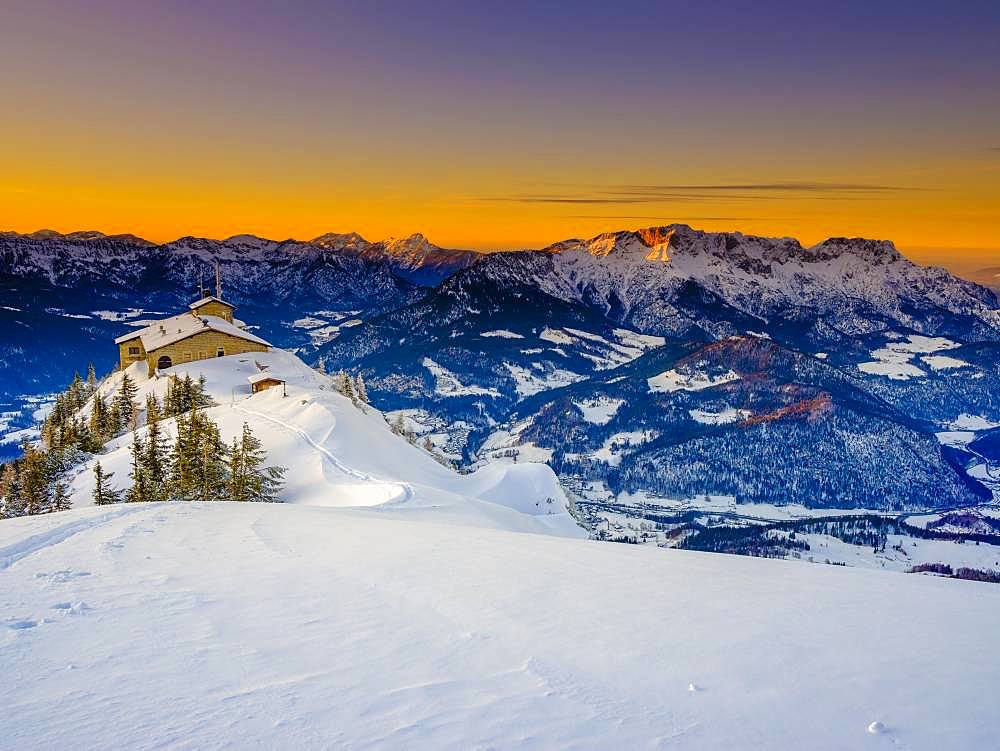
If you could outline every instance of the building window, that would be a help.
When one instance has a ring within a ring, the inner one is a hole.
[[[129,347],[128,353],[132,356],[138,356],[140,353],[139,347]]]
[[[219,347],[217,350],[217,357],[221,357],[225,356],[225,351],[223,347]]]

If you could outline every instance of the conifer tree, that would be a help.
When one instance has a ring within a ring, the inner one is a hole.
[[[145,450],[144,443],[138,434],[137,430],[133,427],[132,436],[132,457],[130,473],[132,484],[125,496],[126,502],[133,503],[150,501],[149,488],[144,467],[144,460]]]
[[[155,395],[149,393],[146,404],[147,434],[142,457],[142,469],[147,487],[148,496],[146,500],[157,501],[166,500],[168,493],[169,465],[169,451],[168,442],[162,431],[160,407]]]
[[[170,474],[169,491],[172,498],[180,500],[187,498],[192,481],[192,463],[191,458],[192,448],[190,434],[190,418],[180,413],[176,419],[176,437],[170,456]]]
[[[121,385],[115,399],[115,406],[117,407],[118,431],[123,431],[135,427],[136,409],[135,399],[138,392],[138,388],[127,372],[123,372]]]
[[[403,416],[400,412],[396,417],[392,426],[392,432],[396,434],[401,436],[405,434],[406,432],[405,424],[403,418]]]
[[[24,514],[24,508],[21,490],[21,485],[16,463],[11,462],[4,465],[0,477],[0,518],[13,518]]]
[[[207,391],[207,382],[204,374],[200,374],[194,389],[192,402],[194,406],[200,407],[205,407],[210,405],[211,401],[208,396]]]
[[[95,444],[103,445],[110,437],[109,412],[106,400],[99,394],[95,393],[88,423],[88,429],[92,439]]]
[[[171,375],[167,380],[166,390],[163,403],[164,414],[169,417],[178,414],[176,407],[176,390],[175,385],[177,380],[175,376]]]
[[[179,384],[179,392],[178,407],[181,412],[187,412],[196,407],[194,396],[194,385],[189,373],[186,373],[184,378]]]
[[[356,378],[355,383],[355,391],[359,401],[366,404],[369,403],[369,399],[363,377],[361,373],[359,373]]]
[[[82,407],[86,399],[86,392],[85,385],[79,373],[76,371],[67,392],[70,411],[76,411]]]
[[[62,480],[57,480],[54,484],[52,494],[52,499],[49,511],[64,511],[72,509],[72,502],[65,484]]]
[[[92,393],[96,390],[97,382],[96,372],[92,361],[88,366],[87,378],[86,382],[89,392]]]
[[[97,462],[94,467],[95,483],[93,495],[93,501],[95,505],[109,505],[121,502],[121,493],[110,485],[110,479],[115,473],[105,473],[100,462]]]
[[[210,400],[207,394],[205,377],[201,375],[197,381],[192,380],[189,373],[182,379],[172,377],[168,383],[164,407],[164,411],[167,416],[173,416],[182,414],[193,409],[209,406]]]
[[[108,430],[106,434],[108,438],[114,437],[121,432],[120,427],[122,423],[122,416],[116,394],[116,397],[111,401],[107,416]]]
[[[356,394],[355,394],[351,378],[345,371],[341,371],[339,375],[338,389],[342,395],[348,398],[353,402],[356,401]]]
[[[44,454],[25,439],[22,443],[22,453],[19,476],[21,487],[21,503],[25,514],[32,515],[39,514],[49,508],[51,499],[48,474]]]
[[[227,495],[229,500],[243,502],[275,502],[283,484],[283,476],[287,470],[283,467],[271,466],[263,466],[266,456],[262,442],[254,436],[248,424],[244,422],[241,438],[234,438],[229,458],[229,473],[227,485]]]
[[[179,416],[177,437],[171,456],[171,492],[173,497],[184,500],[218,500],[226,497],[227,465],[227,447],[223,442],[216,425],[200,410],[193,408],[186,418]]]
[[[197,414],[198,418],[195,422],[197,427],[198,455],[198,462],[196,466],[196,477],[197,481],[196,492],[197,500],[210,501],[223,499],[226,495],[227,468],[226,463],[227,448],[221,438],[217,425],[200,411],[192,414]]]

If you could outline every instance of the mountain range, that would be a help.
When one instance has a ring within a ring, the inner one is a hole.
[[[89,362],[110,370],[117,358],[111,339],[141,322],[185,305],[219,261],[224,294],[261,336],[328,370],[344,368],[365,375],[373,400],[463,466],[528,459],[546,460],[579,498],[605,502],[620,497],[667,498],[730,495],[742,502],[798,503],[815,507],[902,509],[971,505],[989,498],[996,484],[990,457],[976,451],[1000,424],[1000,305],[995,291],[905,259],[889,242],[835,237],[807,249],[793,239],[704,232],[679,224],[560,242],[540,250],[485,254],[439,248],[420,236],[371,243],[355,233],[324,235],[308,242],[272,241],[242,234],[222,241],[186,237],[160,246],[126,235],[106,237],[97,233],[0,233],[0,324],[4,325],[0,382],[11,428],[22,427],[28,396],[50,392]]]

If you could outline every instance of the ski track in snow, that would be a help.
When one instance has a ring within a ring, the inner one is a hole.
[[[83,519],[68,523],[0,549],[0,571],[5,570],[15,563],[33,554],[60,543],[79,533],[91,530],[104,525],[112,520],[144,511],[148,511],[151,507],[147,504],[117,508],[97,517]]]
[[[401,491],[399,496],[386,502],[393,504],[405,503],[413,498],[413,489],[409,483],[390,481],[378,478],[350,467],[338,459],[327,449],[310,436],[305,430],[267,414],[238,405],[234,405],[235,409],[243,413],[267,420],[299,436],[338,470],[351,477],[367,482],[376,482],[400,487]]]

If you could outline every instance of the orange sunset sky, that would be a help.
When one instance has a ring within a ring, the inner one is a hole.
[[[0,229],[131,232],[159,242],[190,234],[217,238],[245,232],[282,240],[355,230],[371,240],[421,231],[440,246],[484,249],[539,247],[560,239],[677,221],[706,229],[795,236],[807,245],[836,234],[890,239],[916,260],[953,265],[1000,265],[1000,15],[995,4],[970,2],[942,13],[931,4],[914,3],[904,18],[870,3],[703,4],[581,3],[569,14],[550,4],[386,3],[135,3],[106,0],[89,3],[11,0],[0,9],[0,95],[5,106],[0,122]]]

